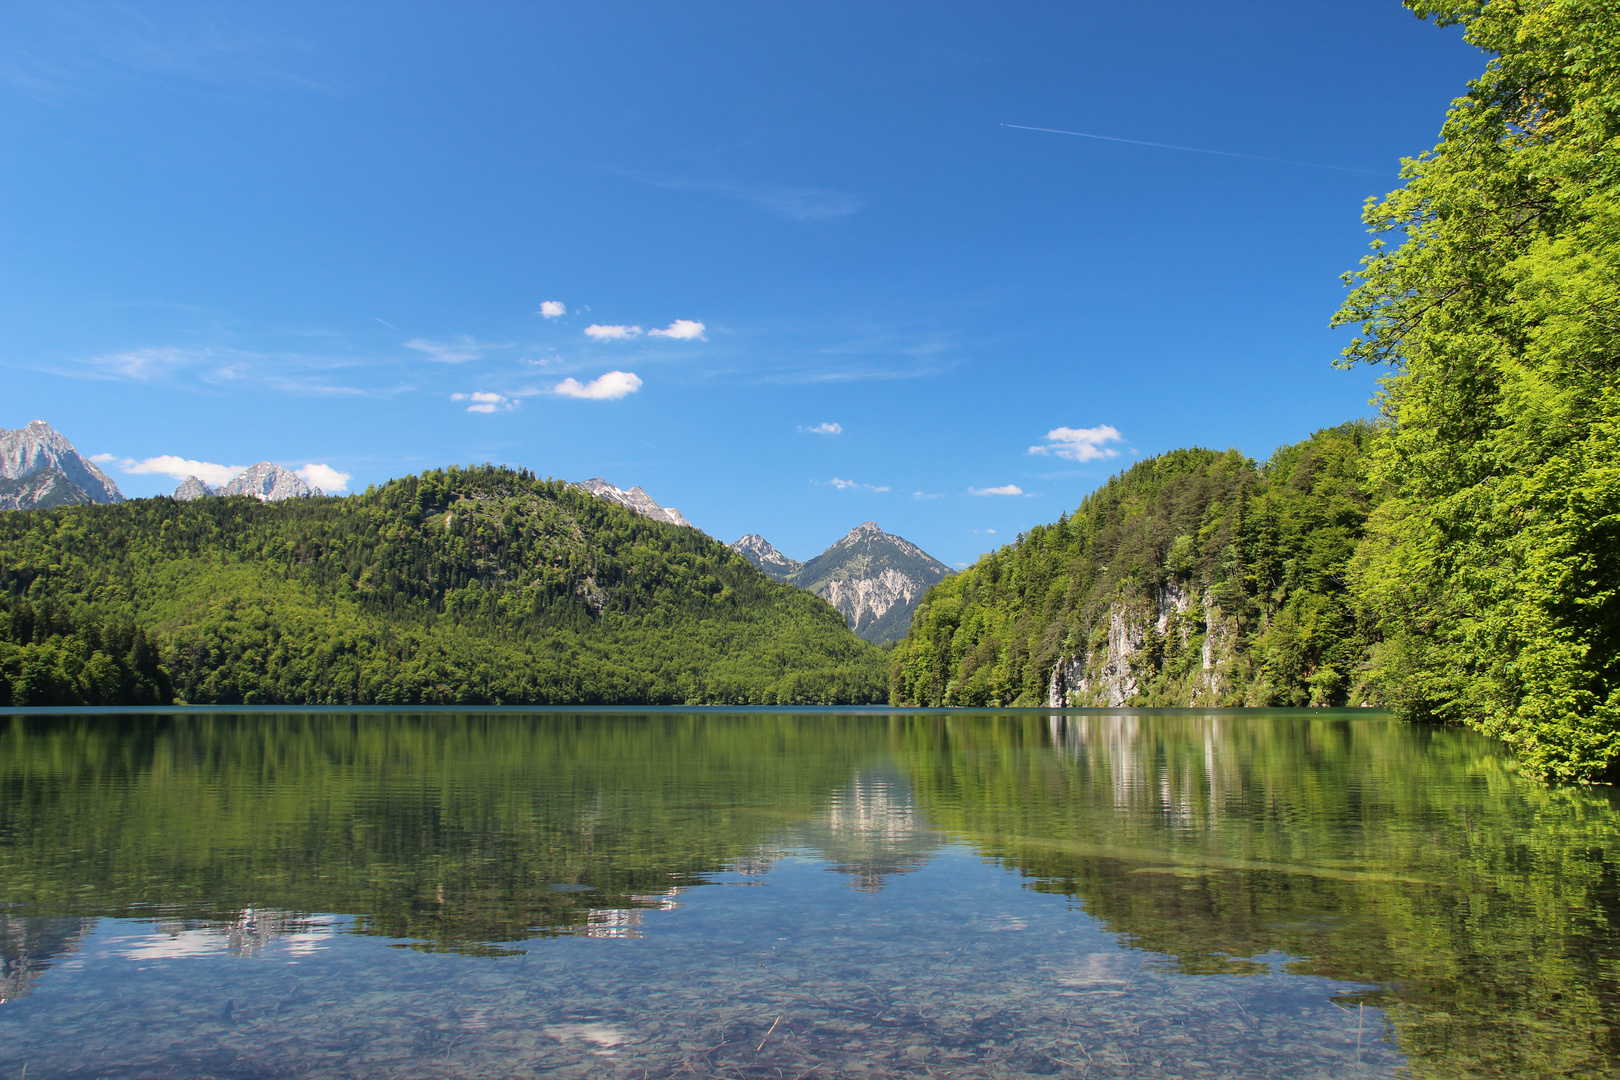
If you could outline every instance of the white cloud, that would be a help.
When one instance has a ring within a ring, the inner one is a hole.
[[[704,340],[703,335],[706,328],[702,322],[684,319],[677,319],[671,323],[669,327],[664,329],[653,329],[647,332],[651,336],[661,337],[684,340],[697,339]]]
[[[128,458],[120,459],[119,466],[124,473],[136,475],[167,475],[177,480],[183,480],[188,476],[195,476],[208,485],[216,487],[227,483],[247,467],[238,465],[223,465],[191,459],[185,459],[175,455],[161,455],[138,461]]]
[[[547,318],[557,318],[566,314],[567,310],[563,302],[551,300],[541,302],[538,313]]]
[[[205,362],[212,356],[208,350],[193,350],[170,347],[148,347],[107,354],[93,358],[87,363],[119,376],[143,381],[166,374],[178,368]]]
[[[944,494],[932,493],[928,493],[920,490],[914,492],[912,498],[918,500],[926,500],[942,498]]]
[[[838,490],[861,490],[876,493],[890,492],[891,488],[887,486],[877,486],[834,477],[827,481],[814,480],[811,482],[825,486],[831,486]]]
[[[295,470],[296,474],[313,486],[317,487],[330,494],[346,491],[351,474],[341,472],[323,463],[308,463],[302,468]]]
[[[984,488],[968,488],[969,493],[978,496],[1017,496],[1025,494],[1021,488],[1013,484],[1001,485],[1003,486]]]
[[[103,464],[113,462],[118,460],[115,455],[108,453],[98,453],[100,454],[91,455],[89,460],[98,464]]]
[[[484,354],[482,348],[472,336],[463,335],[453,341],[441,342],[418,338],[403,343],[405,347],[425,354],[429,360],[442,363],[461,363],[481,358]]]
[[[1048,444],[1043,446],[1030,446],[1028,453],[1041,455],[1054,454],[1062,458],[1082,462],[1116,457],[1120,451],[1104,444],[1123,441],[1121,433],[1109,424],[1092,428],[1080,429],[1064,427],[1051,430],[1047,435]]]
[[[637,392],[644,383],[635,373],[614,370],[604,374],[591,382],[583,384],[571,377],[563,380],[553,388],[553,392],[562,396],[595,400],[615,400]]]
[[[468,412],[489,414],[498,411],[512,411],[520,403],[516,400],[493,392],[475,392],[473,393],[454,393],[449,396],[452,401],[468,401],[473,402],[467,408]]]
[[[841,425],[835,422],[826,422],[810,427],[801,427],[801,430],[809,433],[823,435],[837,435],[843,432]]]
[[[639,336],[642,332],[642,328],[638,326],[592,324],[586,327],[584,331],[587,336],[599,341],[613,341],[628,340]]]

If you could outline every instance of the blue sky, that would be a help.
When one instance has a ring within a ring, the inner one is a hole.
[[[1447,105],[1485,62],[1456,32],[1423,24],[1395,3],[929,4],[69,4],[17,1],[0,12],[0,428],[47,419],[135,496],[172,491],[171,457],[227,467],[271,459],[350,490],[440,465],[501,462],[560,477],[639,485],[724,542],[754,531],[803,560],[868,518],[957,564],[1058,516],[1131,461],[1180,446],[1236,447],[1258,458],[1321,427],[1367,414],[1376,373],[1330,367],[1346,337],[1326,326],[1365,247],[1361,203],[1397,185],[1398,159],[1432,147]],[[1004,127],[1049,127],[1135,143]]]

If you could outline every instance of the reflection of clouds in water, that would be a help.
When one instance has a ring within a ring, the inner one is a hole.
[[[604,1056],[612,1055],[617,1048],[630,1042],[630,1036],[609,1026],[598,1023],[581,1023],[577,1024],[547,1025],[542,1029],[546,1037],[562,1042],[578,1040],[594,1044],[602,1049],[592,1052]]]
[[[1074,968],[1054,971],[1055,981],[1060,985],[1077,989],[1094,988],[1103,989],[1126,986],[1140,965],[1140,960],[1120,953],[1093,953],[1086,956],[1085,962]]]
[[[326,947],[335,929],[286,912],[246,909],[230,922],[195,922],[159,923],[156,933],[126,939],[112,954],[121,958],[138,961],[168,960],[214,955],[255,956],[272,947],[291,956],[306,956]]]
[[[161,932],[144,937],[131,939],[128,944],[114,951],[113,955],[126,959],[139,961],[195,957],[229,952],[229,942],[223,934],[207,930],[189,930],[183,931]]]

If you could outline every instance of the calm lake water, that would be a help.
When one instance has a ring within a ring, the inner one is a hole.
[[[1620,803],[1610,789],[1545,788],[1521,781],[1496,745],[1469,732],[1408,727],[1366,713],[1244,712],[1001,713],[415,713],[0,717],[0,1079],[63,1077],[848,1077],[1607,1076],[1620,1073]]]

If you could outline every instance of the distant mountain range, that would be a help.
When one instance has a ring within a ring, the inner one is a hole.
[[[904,638],[914,610],[929,587],[952,572],[949,567],[903,538],[883,531],[874,521],[859,525],[817,557],[803,563],[785,556],[759,534],[749,534],[728,546],[773,579],[819,595],[840,612],[856,635],[879,644]],[[600,477],[570,485],[656,520],[692,527],[677,509],[662,507],[639,486],[624,491]]]
[[[294,472],[270,462],[260,462],[250,467],[219,488],[213,488],[195,476],[188,476],[175,490],[172,497],[183,502],[206,497],[250,496],[264,502],[272,502],[292,498],[318,496],[325,494],[320,489],[311,486]]]
[[[880,643],[904,638],[914,609],[929,587],[952,572],[948,567],[902,537],[888,534],[871,521],[861,524],[814,559],[803,563],[785,556],[759,534],[749,534],[729,546],[770,577],[821,596],[843,615],[851,630],[868,641]],[[30,509],[125,501],[116,484],[45,422],[36,420],[20,430],[0,429],[0,509]],[[171,495],[180,502],[213,497],[248,496],[267,503],[323,494],[292,471],[270,462],[259,462],[216,489],[195,476],[188,476]],[[661,506],[638,485],[626,491],[598,477],[569,486],[625,507],[645,517],[678,526],[695,527],[675,508]]]
[[[874,521],[860,524],[817,557],[803,564],[786,557],[760,535],[750,533],[729,546],[769,576],[820,595],[835,607],[858,636],[878,644],[904,638],[913,612],[928,588],[951,573],[950,568],[902,537],[884,532]]]
[[[78,453],[66,439],[42,420],[35,420],[22,429],[0,429],[0,509],[43,509],[76,505],[118,503],[125,500],[116,484],[92,462]]]

